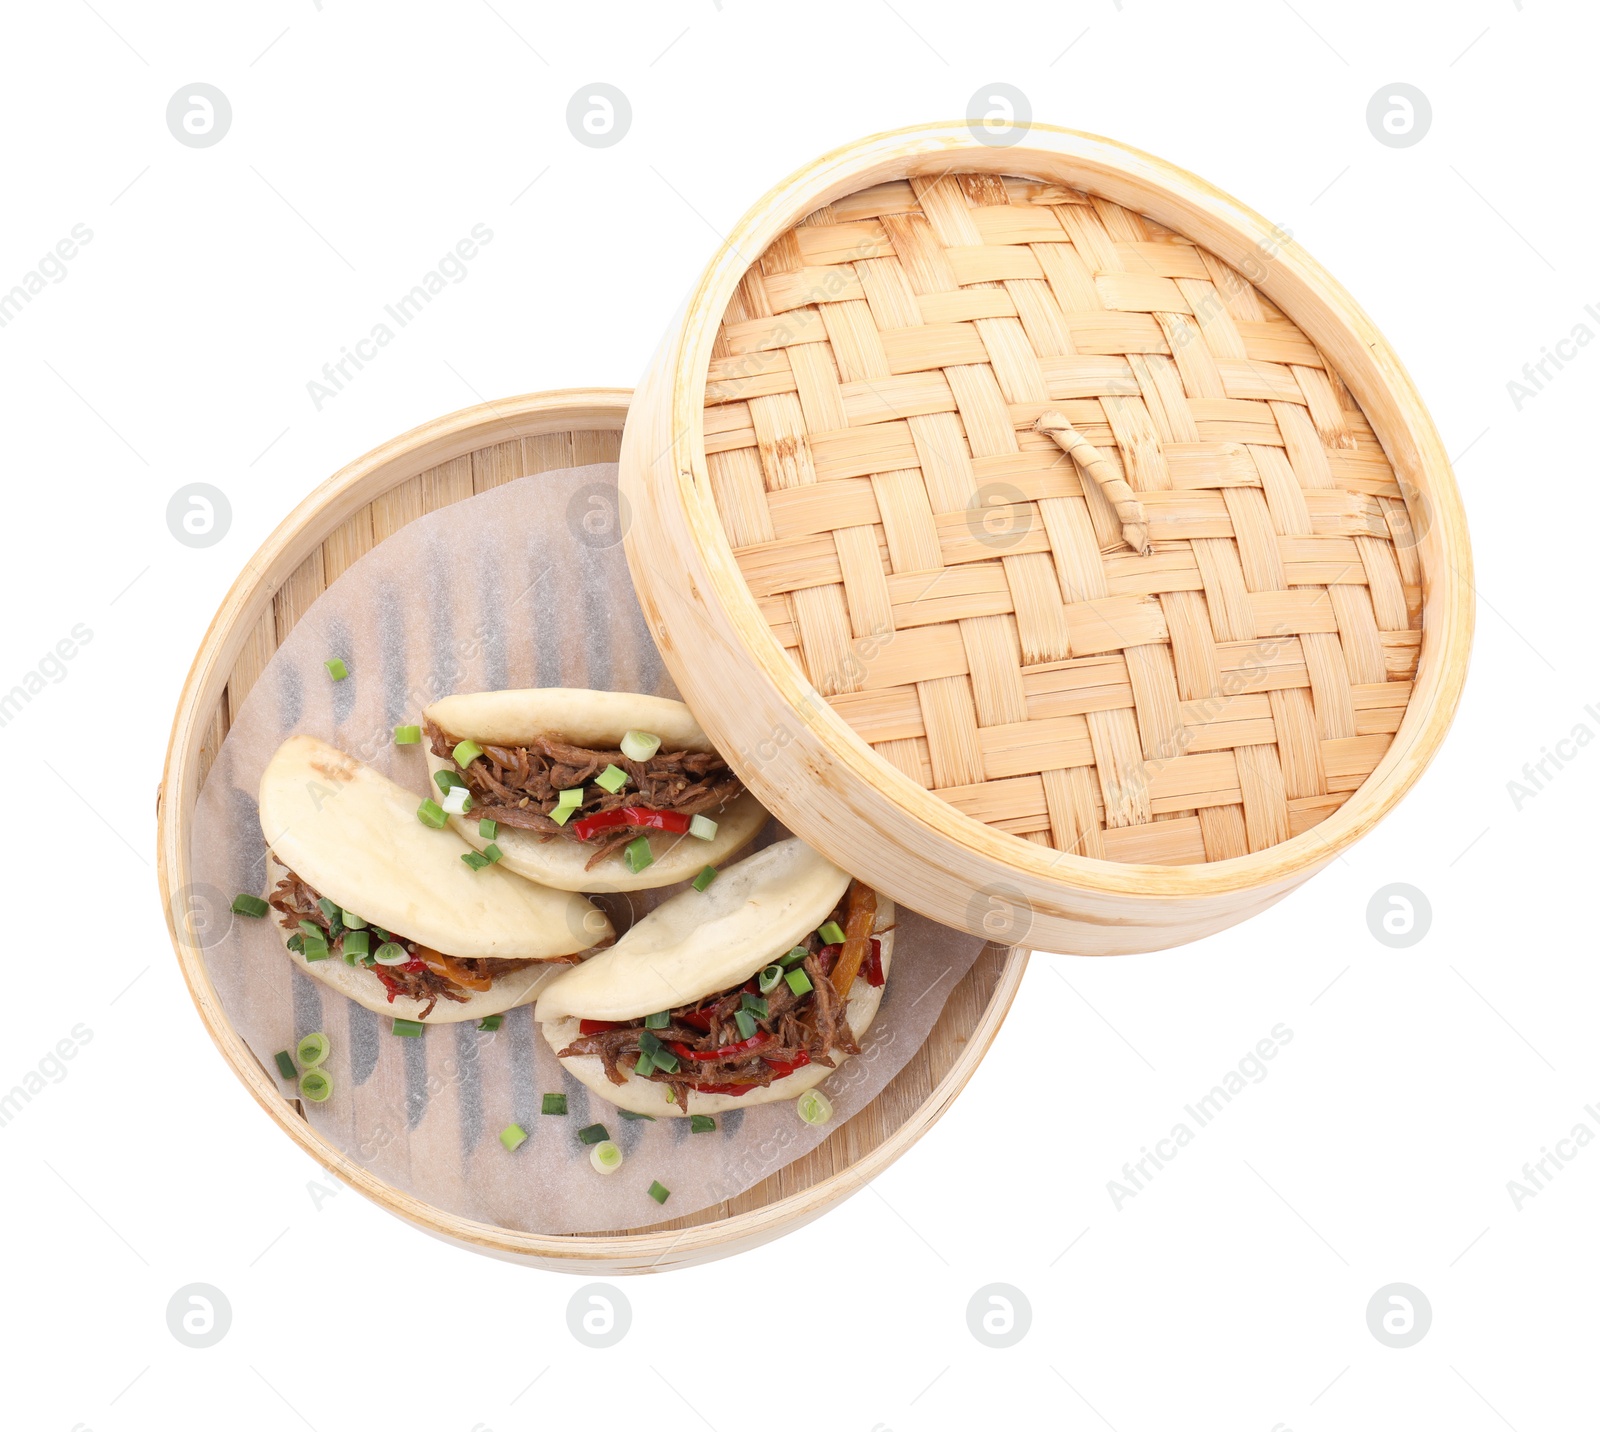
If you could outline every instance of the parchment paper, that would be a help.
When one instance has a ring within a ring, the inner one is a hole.
[[[226,915],[233,893],[263,890],[265,849],[255,806],[260,774],[280,741],[297,732],[318,734],[422,796],[432,793],[421,745],[395,747],[392,727],[420,720],[422,706],[448,692],[557,685],[678,695],[645,628],[615,531],[615,465],[598,465],[523,478],[424,516],[384,541],[337,579],[296,624],[241,707],[200,795],[192,830],[198,896],[221,915],[206,937],[205,959],[225,1012],[265,1067],[310,1030],[328,1034],[334,1094],[325,1104],[306,1104],[307,1118],[330,1143],[389,1183],[453,1214],[527,1232],[592,1232],[649,1226],[733,1197],[815,1146],[876,1097],[925,1040],[948,996],[982,949],[982,942],[899,908],[892,967],[880,1013],[858,1056],[825,1082],[835,1118],[820,1130],[802,1123],[791,1100],[720,1114],[716,1133],[691,1134],[686,1119],[630,1122],[562,1070],[525,1007],[509,1012],[497,1033],[479,1033],[472,1022],[430,1026],[421,1039],[394,1037],[387,1017],[371,1013],[305,975],[285,952],[273,922]],[[626,1158],[610,1177],[594,1173],[576,1131],[603,1122]],[[680,886],[603,899],[618,931]],[[497,1137],[512,1122],[528,1131],[527,1143],[508,1154]],[[569,1115],[541,1116],[544,1092],[565,1092]],[[338,655],[350,676],[334,683],[322,665]],[[646,1196],[653,1179],[672,1191],[664,1206]],[[784,833],[771,821],[763,841]]]

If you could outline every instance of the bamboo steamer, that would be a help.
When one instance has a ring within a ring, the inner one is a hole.
[[[231,1025],[209,978],[198,941],[186,929],[178,895],[191,884],[190,832],[197,795],[236,710],[282,640],[325,587],[372,547],[423,514],[514,479],[560,468],[615,460],[630,395],[626,389],[576,389],[523,396],[475,406],[425,424],[351,463],[311,494],[278,527],[242,571],[212,622],[186,680],[176,713],[157,806],[158,876],[176,957],[207,1030],[239,1080],[295,1143],[341,1180],[390,1212],[446,1242],[510,1261],[581,1274],[619,1274],[658,1271],[710,1260],[759,1245],[809,1221],[858,1189],[902,1154],[940,1118],[986,1053],[1018,988],[1027,952],[991,944],[952,993],[926,1044],[875,1101],[813,1150],[736,1198],[688,1217],[606,1235],[539,1235],[461,1218],[386,1183],[320,1137]]]
[[[719,748],[789,827],[895,898],[938,920],[1047,950],[1099,954],[1159,950],[1224,929],[1277,901],[1374,826],[1416,781],[1446,735],[1465,677],[1472,627],[1470,551],[1458,491],[1437,433],[1398,357],[1347,293],[1281,230],[1193,175],[1110,140],[1036,124],[1003,148],[954,123],[894,131],[830,153],[781,182],[742,218],[703,274],[637,390],[623,438],[620,485],[635,515],[626,546],[640,599],[669,669]]]

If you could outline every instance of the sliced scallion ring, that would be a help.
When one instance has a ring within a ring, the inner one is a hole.
[[[304,942],[301,953],[308,963],[319,962],[328,959],[330,952],[329,947],[325,939],[314,940],[307,938]]]
[[[519,1125],[514,1123],[509,1125],[500,1132],[499,1139],[505,1149],[509,1152],[514,1152],[528,1137],[527,1132]]]
[[[267,901],[253,894],[241,893],[234,898],[231,907],[233,913],[255,918],[260,918],[266,915],[270,907]]]
[[[642,763],[651,759],[660,748],[662,738],[653,734],[636,730],[628,730],[620,741],[620,749],[623,755],[632,761]]]
[[[744,992],[741,997],[741,1008],[750,1012],[758,1019],[764,1019],[768,1017],[769,1007],[766,999]]]
[[[465,785],[456,785],[446,792],[440,805],[444,812],[453,815],[465,815],[473,804],[470,792]]]
[[[462,861],[475,871],[481,870],[493,863],[486,856],[476,851],[468,851],[461,855]]]
[[[589,1157],[591,1165],[598,1174],[609,1175],[621,1167],[623,1160],[623,1153],[616,1143],[608,1139],[594,1144],[590,1150]]]
[[[796,1110],[801,1120],[812,1126],[826,1124],[832,1117],[833,1107],[828,1097],[819,1090],[811,1089],[800,1095],[796,1102]]]
[[[846,938],[843,930],[836,922],[830,920],[820,927],[817,932],[824,945],[830,945],[843,944]]]
[[[792,993],[796,996],[801,996],[812,991],[814,986],[803,968],[792,968],[785,976],[785,980]]]
[[[420,822],[434,829],[443,830],[447,823],[447,816],[439,804],[431,799],[425,799],[418,808],[417,815]]]
[[[330,1047],[328,1039],[324,1033],[318,1031],[307,1034],[296,1045],[295,1057],[302,1067],[308,1069],[313,1068],[323,1063],[327,1057]]]
[[[292,1058],[287,1050],[280,1050],[273,1056],[281,1077],[287,1080],[295,1080],[297,1072]]]
[[[399,725],[394,728],[394,744],[401,745],[418,744],[421,740],[421,729],[419,725]]]
[[[382,965],[398,965],[408,963],[412,957],[409,951],[403,945],[390,941],[380,945],[374,955],[376,962]]]
[[[775,964],[766,967],[758,974],[758,987],[763,995],[771,993],[783,979],[784,972],[782,966]]]
[[[323,663],[332,680],[337,681],[345,680],[349,673],[345,662],[340,658],[330,658]]]
[[[414,1038],[422,1036],[426,1026],[420,1021],[401,1018],[396,1017],[392,1023],[392,1033],[397,1036]]]
[[[691,819],[688,834],[693,837],[709,842],[715,838],[718,830],[718,823],[701,814],[695,814]]]
[[[498,824],[495,820],[488,818],[482,818],[479,822],[479,837],[492,841],[498,836]]]
[[[697,874],[691,883],[694,889],[699,892],[704,893],[716,878],[718,873],[715,867],[707,865]]]
[[[325,917],[331,922],[341,916],[340,907],[333,901],[325,897],[320,897],[316,902]]]
[[[301,1076],[299,1082],[299,1090],[302,1097],[309,1101],[319,1103],[326,1101],[332,1093],[333,1087],[332,1080],[325,1071],[319,1068],[309,1068]]]
[[[690,1129],[692,1133],[712,1132],[716,1130],[716,1120],[709,1115],[690,1115]]]
[[[644,1019],[644,1028],[655,1030],[668,1028],[670,1024],[670,1014],[665,1011],[648,1014]]]
[[[463,740],[456,745],[452,752],[452,757],[458,766],[464,768],[469,765],[475,759],[483,754],[483,748],[475,742],[470,740]]]
[[[586,1145],[593,1145],[609,1139],[609,1132],[603,1124],[597,1123],[585,1127],[578,1132],[579,1141]]]
[[[464,787],[466,783],[457,772],[446,769],[441,769],[433,773],[434,782],[441,792],[447,792],[454,787]]]
[[[652,850],[651,852],[648,836],[641,835],[624,845],[622,852],[624,861],[631,873],[639,873],[655,862]]]
[[[341,911],[343,922],[347,929],[361,931],[368,929],[368,921],[346,909]]]
[[[629,780],[627,772],[611,763],[593,779],[595,783],[612,795],[618,793]]]
[[[557,808],[577,809],[583,802],[585,789],[581,786],[565,788],[558,793]]]
[[[757,1031],[757,1023],[755,1018],[748,1010],[741,1008],[734,1015],[736,1026],[743,1041],[753,1038]]]
[[[658,1181],[653,1181],[647,1191],[650,1197],[660,1204],[664,1204],[670,1196],[670,1191]]]

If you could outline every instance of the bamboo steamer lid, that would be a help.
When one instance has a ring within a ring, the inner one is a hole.
[[[621,487],[633,508],[627,554],[666,663],[710,735],[771,810],[842,864],[917,910],[1004,941],[1093,954],[1159,949],[1227,927],[1286,894],[1389,811],[1437,750],[1457,704],[1471,639],[1470,556],[1458,493],[1434,427],[1400,362],[1350,297],[1279,229],[1192,176],[1107,140],[1033,125],[1016,146],[994,147],[957,124],[885,134],[824,157],[778,186],[746,215],[702,277],[639,389],[624,432]]]

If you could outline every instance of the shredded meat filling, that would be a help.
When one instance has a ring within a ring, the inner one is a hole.
[[[842,947],[824,944],[815,930],[801,943],[806,957],[789,967],[804,969],[812,989],[797,996],[783,979],[766,996],[759,996],[756,980],[671,1010],[665,1027],[647,1029],[642,1018],[611,1024],[585,1020],[592,1028],[560,1051],[560,1056],[593,1055],[600,1058],[611,1083],[623,1085],[651,1038],[679,1056],[676,1070],[653,1069],[645,1077],[667,1086],[682,1108],[690,1091],[738,1094],[766,1086],[806,1063],[836,1068],[834,1053],[861,1053],[846,1016],[846,998],[836,991],[828,977]],[[766,1000],[766,1015],[754,1015],[755,1034],[746,1038],[735,1020],[748,994]],[[881,985],[877,938],[872,940],[873,959],[859,977]],[[848,890],[829,919],[842,923],[848,908]]]
[[[378,965],[370,954],[361,963],[383,984],[390,1004],[400,995],[426,1005],[419,1017],[426,1020],[440,999],[465,1003],[473,990],[488,990],[495,976],[524,968],[536,962],[526,959],[455,959],[401,936],[377,929],[375,933],[404,948],[412,959],[399,965]],[[269,897],[269,904],[280,913],[280,923],[303,941],[301,922],[310,922],[321,929],[329,947],[329,958],[342,958],[345,927],[338,913],[331,917],[319,905],[320,894],[291,870],[276,886]]]
[[[743,784],[717,753],[660,750],[646,762],[632,761],[620,751],[578,747],[550,735],[539,735],[527,746],[482,745],[483,754],[461,769],[452,759],[460,739],[428,721],[425,729],[434,755],[453,764],[472,796],[474,816],[548,837],[583,841],[574,828],[586,817],[622,807],[636,807],[691,816],[723,810],[745,790]],[[587,842],[597,849],[585,868],[592,869],[637,836],[642,828],[620,825],[595,832]],[[584,798],[564,824],[550,817],[562,791],[582,786]],[[593,778],[612,764],[628,773],[629,783],[615,794],[593,784]]]

